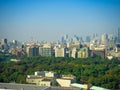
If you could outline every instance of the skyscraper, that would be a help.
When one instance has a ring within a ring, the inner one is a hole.
[[[118,43],[120,43],[120,28],[118,28]]]
[[[101,38],[101,42],[102,44],[106,44],[108,40],[108,35],[107,34],[103,34]]]
[[[7,44],[7,39],[6,38],[2,38],[1,44],[3,45]]]
[[[33,56],[38,56],[39,54],[39,49],[37,45],[29,45],[27,46],[26,47],[26,52],[28,57]]]
[[[8,50],[9,46],[8,48],[7,39],[6,38],[2,38],[1,45],[1,49],[5,51]]]
[[[55,57],[65,57],[66,53],[66,49],[64,48],[60,48],[62,47],[58,48],[59,47],[56,48],[55,49]]]
[[[62,37],[61,39],[62,43],[67,43],[68,39],[68,35],[67,34],[63,36]]]
[[[47,44],[44,44],[43,47],[39,47],[39,55],[42,56],[49,57],[54,56],[54,51],[51,45]]]

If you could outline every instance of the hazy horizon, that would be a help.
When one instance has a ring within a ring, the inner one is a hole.
[[[116,34],[117,31],[120,26],[120,0],[0,0],[0,38],[4,37],[10,40],[14,40],[13,39],[21,41],[29,41],[31,36],[35,40],[41,41],[45,40],[46,41],[56,41],[60,40],[61,36],[67,34],[71,36],[75,34],[82,37],[89,36],[95,33],[99,34],[100,35],[104,33],[112,34]]]

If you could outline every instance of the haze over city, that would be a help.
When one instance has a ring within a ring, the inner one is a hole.
[[[24,41],[29,40],[31,36],[32,37],[36,40],[41,41],[43,40],[48,41],[56,41],[60,39],[63,35],[67,34],[71,36],[75,34],[79,36],[83,36],[92,35],[96,33],[100,35],[104,33],[112,34],[116,34],[117,31],[120,26],[120,1],[118,0],[0,0],[0,38],[4,37],[9,39],[10,40],[17,39],[15,40]]]

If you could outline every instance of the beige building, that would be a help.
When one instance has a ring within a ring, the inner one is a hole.
[[[77,57],[80,58],[87,58],[89,54],[88,49],[89,48],[83,47],[85,48],[81,48],[77,53]]]
[[[66,52],[65,48],[61,48],[57,47],[55,49],[55,57],[65,57],[66,53]]]
[[[75,83],[76,81],[76,77],[72,75],[63,75],[59,78],[57,77],[56,72],[40,71],[42,72],[38,71],[34,73],[36,74],[34,75],[27,75],[26,82],[28,83],[37,85],[42,86],[52,86],[56,85],[56,84],[61,86],[62,87],[70,87],[71,83]]]
[[[41,86],[51,86],[52,82],[52,78],[39,77],[27,77],[26,80],[27,83],[35,84]]]
[[[38,45],[33,45],[35,44],[31,45],[30,44],[26,45],[26,52],[28,57],[33,56],[38,56],[39,54],[39,49]]]
[[[75,42],[71,44],[70,47],[71,48],[75,48],[79,49],[81,45],[80,46],[80,42]]]
[[[76,77],[72,75],[62,75],[62,77],[61,78],[57,78],[56,80],[58,84],[62,87],[70,87],[71,83],[77,82],[76,81]]]
[[[71,52],[71,57],[76,58],[77,56],[77,49],[75,48],[73,48]]]
[[[28,83],[35,84],[41,86],[50,86],[54,84],[56,76],[56,72],[40,71],[36,71],[34,75],[28,75],[26,79],[27,84]]]

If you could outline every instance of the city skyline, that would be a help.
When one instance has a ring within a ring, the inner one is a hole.
[[[4,37],[9,39],[10,40],[17,39],[15,40],[24,41],[29,41],[31,36],[32,37],[36,40],[41,41],[45,40],[46,41],[58,41],[63,35],[68,34],[71,36],[75,35],[83,37],[92,35],[96,33],[100,35],[104,33],[112,34],[116,34],[117,31],[120,26],[120,1],[118,0],[0,0],[0,38]]]

